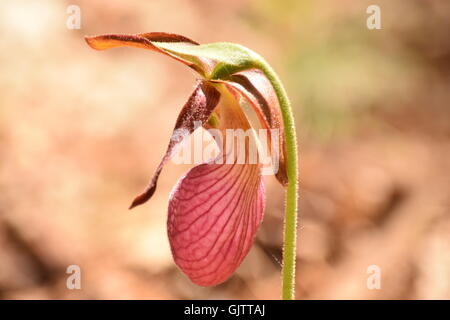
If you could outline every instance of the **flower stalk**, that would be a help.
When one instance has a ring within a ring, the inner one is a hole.
[[[286,300],[291,300],[295,299],[295,284],[296,262],[297,229],[298,193],[298,152],[295,123],[289,99],[283,86],[280,80],[276,74],[268,64],[264,63],[261,68],[273,86],[279,102],[285,128],[287,168],[288,184],[286,194],[286,201],[284,227],[283,252],[282,285],[282,298]]]
[[[286,190],[286,200],[284,224],[283,237],[283,253],[282,276],[282,299],[287,300],[295,299],[296,258],[297,232],[298,192],[298,150],[296,134],[295,122],[290,102],[285,89],[281,81],[278,76],[268,63],[260,56],[246,48],[242,48],[249,51],[253,61],[232,66],[225,64],[216,68],[210,78],[226,78],[228,74],[249,68],[256,68],[262,71],[270,82],[276,94],[280,107],[284,125],[284,129],[286,150],[286,167],[288,182]]]

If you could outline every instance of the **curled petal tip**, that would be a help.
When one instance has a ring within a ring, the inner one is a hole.
[[[84,36],[84,38],[86,42],[91,48],[95,49],[95,48],[92,44],[92,36]]]
[[[152,196],[156,188],[156,185],[152,190],[146,191],[135,198],[132,203],[129,207],[129,210],[133,209],[133,208],[142,204],[149,200]]]
[[[93,49],[97,50],[101,50],[108,49],[100,44],[103,42],[97,40],[100,37],[96,36],[85,36],[84,38],[87,44]]]

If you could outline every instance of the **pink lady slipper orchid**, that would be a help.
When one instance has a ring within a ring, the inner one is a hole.
[[[261,163],[250,163],[250,140],[257,139],[252,133],[244,147],[245,161],[238,162],[237,144],[226,142],[225,150],[215,159],[192,168],[175,186],[169,198],[167,227],[170,245],[175,262],[194,283],[203,286],[217,285],[227,280],[241,263],[251,248],[257,230],[263,218],[265,203],[264,183],[261,174]],[[147,49],[161,53],[181,62],[196,71],[202,78],[180,112],[167,151],[145,191],[135,198],[130,208],[142,204],[151,198],[155,191],[158,178],[164,166],[174,154],[178,145],[196,129],[194,123],[200,123],[205,129],[214,128],[224,133],[228,129],[252,129],[251,125],[240,104],[244,99],[251,105],[264,129],[279,129],[280,141],[278,145],[279,167],[276,177],[284,187],[288,184],[285,137],[283,119],[286,124],[280,105],[283,101],[277,91],[281,90],[268,76],[261,57],[244,47],[229,43],[217,43],[201,45],[183,36],[165,33],[146,33],[133,35],[106,35],[86,37],[87,44],[98,50],[127,46]],[[231,163],[227,157],[231,153],[233,157]],[[292,120],[288,125],[293,128]],[[268,145],[272,143],[269,136]]]

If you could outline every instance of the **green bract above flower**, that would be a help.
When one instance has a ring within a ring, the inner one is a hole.
[[[258,227],[262,219],[265,205],[264,184],[261,175],[261,164],[249,162],[246,155],[244,163],[212,161],[194,167],[178,182],[170,196],[167,222],[169,239],[175,262],[190,278],[194,283],[205,286],[216,285],[226,280],[240,264],[250,249]],[[278,99],[270,82],[259,68],[259,62],[262,58],[252,51],[240,45],[229,43],[214,43],[201,45],[183,36],[158,32],[133,35],[106,35],[86,37],[87,43],[94,49],[101,50],[125,46],[143,48],[162,53],[183,63],[198,72],[203,77],[182,109],[175,124],[174,134],[170,140],[166,153],[145,191],[135,198],[131,207],[137,206],[149,200],[155,191],[158,178],[165,164],[173,155],[178,145],[196,129],[195,123],[199,123],[206,128],[213,127],[223,132],[228,129],[251,129],[250,123],[240,106],[241,100],[245,100],[253,107],[263,129],[279,129],[279,168],[275,176],[283,186],[287,185],[285,146],[283,122]],[[238,157],[237,142],[226,147],[237,149],[232,154]],[[228,149],[217,157],[227,157]],[[248,155],[250,149],[246,143],[244,152]],[[269,149],[273,142],[268,136]],[[252,133],[249,139],[257,139]]]

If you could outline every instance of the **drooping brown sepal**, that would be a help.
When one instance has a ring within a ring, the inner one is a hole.
[[[195,89],[182,109],[177,119],[172,136],[169,143],[167,150],[164,156],[156,170],[148,186],[145,191],[136,197],[131,204],[130,209],[147,201],[151,198],[156,189],[158,178],[164,166],[170,159],[176,151],[176,147],[188,136],[196,129],[196,124],[204,125],[208,120],[211,114],[218,103],[220,98],[219,92],[209,82],[201,82]]]

